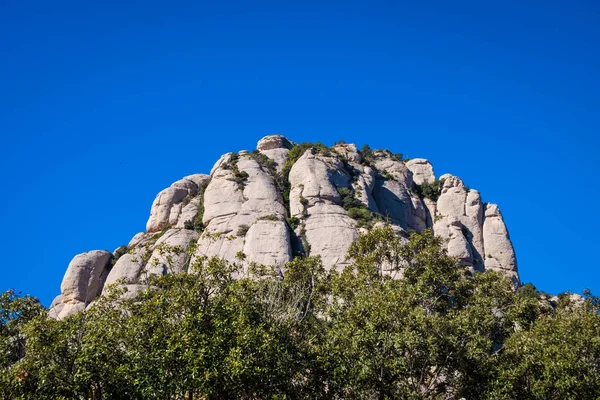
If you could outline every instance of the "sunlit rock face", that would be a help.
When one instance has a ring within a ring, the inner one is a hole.
[[[285,276],[285,264],[296,256],[319,255],[326,268],[342,269],[347,263],[346,252],[358,235],[376,225],[389,224],[400,234],[430,229],[445,240],[448,252],[467,268],[474,271],[495,270],[503,272],[518,284],[517,261],[499,206],[483,202],[478,191],[467,188],[460,178],[446,173],[437,179],[430,161],[420,158],[405,161],[387,150],[359,151],[354,144],[341,143],[331,146],[297,144],[282,135],[270,135],[259,140],[256,150],[225,154],[216,161],[209,174],[198,173],[186,176],[159,192],[152,204],[145,231],[135,235],[128,244],[112,253],[98,250],[77,255],[69,265],[61,286],[61,292],[52,303],[50,315],[55,318],[64,318],[89,307],[97,297],[114,285],[128,289],[130,297],[143,288],[150,276],[189,271],[192,264],[200,258],[215,256],[246,267],[253,263],[273,266]]]

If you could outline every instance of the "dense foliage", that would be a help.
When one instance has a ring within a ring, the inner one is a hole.
[[[373,223],[383,220],[382,216],[373,212],[368,209],[363,202],[356,197],[356,194],[352,188],[337,188],[342,200],[342,206],[348,213],[349,217],[357,221],[357,227],[372,227]]]
[[[33,299],[4,293],[0,305],[0,398],[18,399],[380,399],[596,399],[600,392],[600,324],[598,300],[590,295],[580,304],[570,302],[568,296],[554,306],[531,285],[515,293],[509,281],[493,271],[471,275],[443,250],[440,241],[428,231],[403,239],[387,227],[360,236],[348,251],[348,266],[342,271],[326,272],[317,257],[299,258],[287,264],[285,278],[280,280],[272,270],[256,265],[246,269],[214,259],[200,259],[190,267],[190,274],[172,274],[150,279],[149,289],[134,296],[121,287],[100,299],[87,311],[60,321],[51,320]]]
[[[416,193],[422,198],[427,198],[432,200],[437,201],[441,193],[444,182],[445,181],[436,179],[432,182],[424,182],[419,185],[415,183],[413,188]]]

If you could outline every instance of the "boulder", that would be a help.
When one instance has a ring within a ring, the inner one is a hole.
[[[277,149],[281,149],[284,148],[289,150],[293,147],[293,143],[288,139],[282,135],[276,134],[274,135],[269,135],[264,137],[258,141],[257,146],[257,150],[262,151]]]
[[[306,201],[312,205],[318,202],[326,201],[332,204],[341,205],[341,197],[337,188],[348,188],[350,183],[350,179],[343,171],[343,165],[340,161],[333,158],[319,156],[312,154],[311,150],[307,150],[305,154],[298,159],[291,169],[289,176],[289,181],[291,186],[290,205],[292,216],[300,217],[304,208],[304,202]]]
[[[435,178],[433,167],[429,161],[425,159],[419,158],[415,158],[410,160],[405,163],[406,167],[411,171],[413,180],[416,184],[420,185],[424,183],[430,183],[434,182]]]
[[[389,175],[402,186],[406,190],[412,189],[413,183],[413,177],[411,172],[402,161],[400,161],[392,157],[391,153],[384,151],[377,151],[373,152],[375,160],[374,165],[384,176]]]
[[[60,312],[61,312],[64,307],[63,296],[59,295],[54,298],[49,308],[48,316],[53,319],[59,319]]]
[[[334,156],[326,156],[314,153],[309,149],[293,166],[290,172],[289,179],[291,187],[290,196],[290,211],[292,216],[299,218],[302,222],[299,232],[308,247],[304,249],[307,254],[320,256],[326,268],[340,268],[347,263],[345,256],[348,248],[357,236],[356,223],[347,213],[341,205],[341,197],[337,189],[343,188],[350,189],[351,179],[341,160]]]
[[[326,268],[334,268],[341,269],[348,264],[346,257],[347,250],[358,236],[355,221],[347,215],[346,211],[341,206],[334,204],[329,204],[326,202],[318,202],[308,208],[308,216],[306,217],[304,227],[306,240],[310,247],[308,254],[320,256]]]
[[[348,162],[355,163],[359,164],[361,162],[362,158],[355,144],[347,144],[336,144],[333,148],[333,150],[344,158]]]
[[[106,267],[112,255],[109,251],[96,250],[77,255],[73,258],[68,267],[61,285],[61,291],[63,302],[68,303],[73,301],[77,301],[87,303],[91,302],[100,292],[107,274]]]
[[[457,257],[461,264],[469,267],[473,267],[473,256],[470,244],[463,233],[464,228],[462,224],[459,220],[449,217],[441,217],[435,222],[434,229],[435,234],[445,239],[447,243],[448,254],[453,257]]]
[[[104,285],[103,291],[110,286],[118,282],[122,282],[127,284],[131,283],[135,283],[139,280],[141,272],[144,266],[142,261],[143,257],[142,255],[143,249],[136,249],[131,253],[125,254],[119,258],[109,273]]]
[[[289,151],[293,146],[294,144],[282,135],[272,135],[262,138],[257,145],[257,150],[268,157],[275,162],[277,171],[280,173],[288,157]]]
[[[55,298],[50,307],[49,314],[49,318],[62,319],[81,311],[99,295],[109,272],[109,265],[112,255],[110,252],[102,250],[96,250],[77,255],[73,258],[68,267],[61,285],[61,294]]]
[[[419,232],[426,228],[432,226],[427,224],[427,210],[422,200],[412,191],[413,185],[413,179],[412,172],[406,167],[405,163],[396,159],[388,151],[374,151],[375,161],[374,165],[381,172],[375,183],[373,194],[379,212],[386,217],[390,218],[392,223],[399,225],[404,229],[414,230]]]
[[[61,320],[85,310],[86,308],[86,303],[79,301],[74,300],[70,302],[66,303],[61,307],[56,319]]]
[[[408,229],[412,223],[408,224],[411,218],[412,200],[409,192],[401,183],[394,179],[386,179],[379,176],[375,183],[373,194],[378,209],[380,213],[391,220],[391,222],[400,226],[404,229]]]

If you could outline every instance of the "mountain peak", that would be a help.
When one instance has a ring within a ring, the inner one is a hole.
[[[460,178],[446,173],[437,180],[430,161],[420,158],[407,160],[386,150],[357,149],[355,144],[337,143],[331,148],[315,142],[298,144],[281,135],[276,134],[263,137],[253,152],[226,153],[215,163],[209,174],[189,174],[158,193],[152,205],[145,232],[137,233],[127,246],[108,255],[104,252],[91,252],[76,256],[69,265],[61,286],[61,293],[52,304],[52,316],[63,318],[86,308],[110,284],[126,285],[133,294],[143,286],[150,275],[187,271],[188,266],[198,257],[218,257],[248,266],[252,263],[275,266],[285,276],[285,263],[296,257],[319,255],[326,268],[342,268],[347,264],[346,251],[360,233],[383,224],[389,224],[401,235],[407,236],[409,231],[429,229],[445,239],[448,253],[460,260],[461,264],[472,271],[500,270],[518,284],[517,264],[514,250],[501,214],[496,205],[482,202],[479,192],[468,188]],[[168,254],[174,248],[176,253]]]

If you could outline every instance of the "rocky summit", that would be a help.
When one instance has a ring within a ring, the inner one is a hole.
[[[285,263],[297,256],[319,255],[326,268],[342,268],[347,264],[346,251],[359,234],[375,226],[389,224],[401,235],[429,229],[446,240],[448,253],[458,258],[464,266],[474,271],[498,270],[510,277],[516,287],[518,280],[516,256],[498,205],[483,202],[478,191],[467,187],[459,177],[447,174],[436,177],[430,161],[420,158],[407,160],[386,150],[372,150],[365,146],[359,151],[354,144],[338,143],[331,147],[307,143],[297,144],[280,135],[271,135],[259,140],[256,150],[224,154],[214,165],[209,174],[194,174],[185,177],[158,193],[152,205],[145,232],[137,233],[129,243],[112,252],[96,250],[74,256],[61,283],[61,292],[51,304],[51,316],[61,319],[85,309],[112,284],[125,286],[131,296],[143,288],[148,276],[186,271],[195,258],[216,256],[246,266],[252,263],[274,266],[285,277]]]

